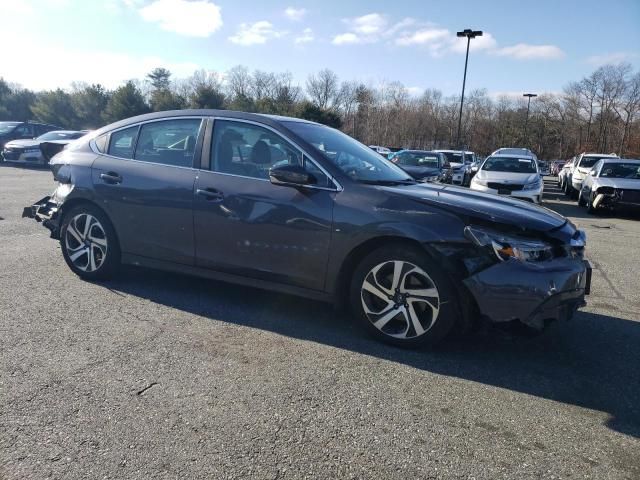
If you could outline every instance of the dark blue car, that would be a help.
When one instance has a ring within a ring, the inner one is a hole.
[[[401,168],[416,180],[424,182],[429,181],[440,181],[444,179],[446,172],[449,168],[445,155],[441,153],[421,150],[403,150],[389,155],[389,160]]]

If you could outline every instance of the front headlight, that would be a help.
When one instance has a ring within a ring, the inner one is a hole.
[[[536,190],[540,188],[541,188],[542,184],[541,180],[539,179],[533,182],[529,183],[528,183],[524,185],[523,190]]]
[[[472,183],[483,186],[487,186],[488,185],[487,180],[481,179],[476,176],[472,179]]]
[[[553,249],[551,245],[541,240],[515,237],[506,234],[481,227],[471,226],[466,226],[464,232],[465,236],[479,247],[485,248],[493,252],[500,261],[506,261],[510,259],[531,262],[537,262],[547,260],[553,258]]]

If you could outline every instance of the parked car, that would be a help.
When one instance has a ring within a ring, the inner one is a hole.
[[[603,159],[598,161],[584,178],[578,198],[578,205],[587,207],[589,213],[594,213],[597,209],[604,208],[611,210],[622,207],[640,207],[640,160],[628,159]]]
[[[471,182],[470,189],[495,194],[511,196],[538,204],[541,203],[544,185],[536,161],[530,157],[519,157],[508,154],[501,154],[488,157],[481,166]]]
[[[598,161],[603,158],[619,158],[614,154],[583,153],[578,155],[566,175],[564,183],[564,192],[571,198],[577,198],[582,188],[582,182],[584,178]]]
[[[385,147],[373,145],[370,145],[369,148],[370,148],[378,153],[383,156],[386,157],[392,153],[390,149]]]
[[[556,160],[551,162],[550,167],[550,175],[554,176],[558,176],[561,170],[565,164],[567,162],[560,160]]]
[[[442,153],[418,150],[403,150],[389,155],[389,160],[401,168],[418,181],[442,181],[446,175],[446,171],[450,169],[450,166],[446,159],[446,156]]]
[[[49,160],[43,153],[42,146],[45,142],[59,146],[56,152],[61,150],[64,146],[86,134],[88,131],[55,130],[46,133],[32,140],[14,140],[6,143],[3,150],[3,158],[5,162],[24,163],[43,165],[47,164]]]
[[[435,152],[444,154],[449,162],[451,171],[451,183],[453,184],[465,186],[469,184],[470,178],[470,166],[473,161],[473,157],[468,154],[473,153],[457,150],[432,150]]]
[[[60,130],[60,128],[53,125],[29,122],[11,121],[0,121],[0,151],[2,151],[6,143],[12,140],[33,139],[47,132],[54,130]]]
[[[445,337],[456,324],[464,327],[480,316],[496,322],[520,321],[534,328],[542,328],[546,320],[568,318],[583,304],[590,287],[590,266],[583,258],[585,235],[563,216],[527,203],[447,185],[419,183],[398,167],[340,131],[305,120],[220,110],[186,110],[147,114],[111,124],[75,142],[52,159],[51,170],[58,184],[54,192],[24,209],[23,215],[41,221],[60,242],[62,254],[70,269],[83,279],[98,280],[111,277],[122,263],[180,272],[350,305],[358,322],[378,339],[401,346],[429,345]]]
[[[577,157],[574,157],[568,160],[567,160],[560,170],[558,174],[558,178],[557,182],[559,187],[565,192],[565,186],[568,179],[568,175],[572,168],[575,161],[576,161]]]

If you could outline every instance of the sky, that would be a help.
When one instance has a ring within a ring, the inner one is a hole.
[[[69,88],[72,82],[100,83],[112,89],[129,78],[141,78],[157,65],[167,68],[178,78],[186,78],[196,69],[223,72],[241,63],[251,69],[291,73],[298,84],[303,85],[308,75],[326,67],[336,72],[341,80],[357,80],[373,86],[400,80],[414,95],[432,87],[452,96],[461,90],[466,40],[456,38],[455,32],[467,28],[484,31],[484,35],[472,40],[466,89],[485,88],[491,95],[558,92],[569,82],[583,77],[604,63],[628,62],[640,69],[640,0],[540,0],[525,2],[513,0],[364,0],[251,0],[0,0],[2,39],[0,43],[0,78],[33,89]]]

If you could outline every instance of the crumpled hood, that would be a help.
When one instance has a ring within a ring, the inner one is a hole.
[[[502,172],[479,170],[476,177],[481,180],[485,180],[491,182],[498,182],[519,184],[523,184],[535,182],[539,178],[539,174],[535,173],[524,173]]]
[[[521,228],[545,232],[561,227],[568,221],[565,217],[549,209],[528,202],[472,190],[466,188],[447,185],[427,184],[387,187],[386,188],[396,194],[411,198],[421,203],[438,207],[460,215],[478,218],[487,221],[505,224]]]
[[[8,147],[17,147],[21,148],[30,147],[38,147],[40,142],[32,139],[24,139],[22,140],[13,140],[5,144],[5,148]]]
[[[615,178],[599,177],[596,180],[597,188],[605,186],[620,189],[636,190],[640,190],[640,179]]]

